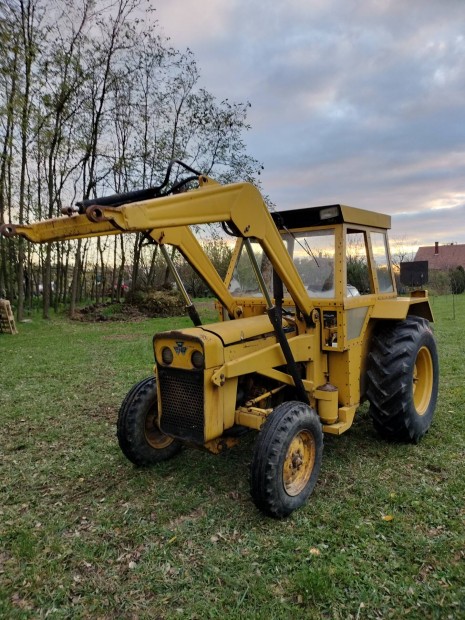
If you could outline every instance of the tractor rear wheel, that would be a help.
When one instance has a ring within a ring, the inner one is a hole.
[[[256,506],[266,514],[276,518],[286,517],[305,503],[315,486],[320,471],[323,448],[323,436],[321,424],[315,411],[303,402],[297,401],[289,401],[277,406],[267,419],[259,435],[255,447],[251,467],[251,495]]]
[[[151,376],[134,385],[128,393],[121,406],[118,417],[117,428],[117,436],[120,447],[125,456],[136,465],[149,465],[166,460],[178,453],[182,447],[179,442],[161,432],[158,426],[157,394],[155,378]]]
[[[417,443],[429,430],[437,402],[439,371],[438,355],[435,340],[428,321],[418,317],[409,316],[403,322],[386,323],[375,333],[372,350],[368,358],[368,376],[367,395],[370,402],[370,413],[375,427],[381,436],[387,439]]]

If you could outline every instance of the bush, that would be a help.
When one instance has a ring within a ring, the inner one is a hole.
[[[462,294],[465,290],[465,269],[461,266],[459,266],[454,269],[451,269],[449,272],[450,285],[452,293],[457,294]]]
[[[430,270],[429,275],[428,289],[431,294],[440,295],[450,294],[450,279],[448,273],[444,271]]]

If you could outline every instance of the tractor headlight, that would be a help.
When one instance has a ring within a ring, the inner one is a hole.
[[[204,356],[202,352],[198,350],[194,350],[191,357],[191,361],[193,366],[197,369],[202,369],[204,366]]]
[[[171,365],[173,361],[173,354],[172,350],[168,347],[164,346],[161,352],[161,354],[162,362],[166,365]]]

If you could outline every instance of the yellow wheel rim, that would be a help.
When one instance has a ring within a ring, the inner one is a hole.
[[[295,496],[302,492],[309,480],[314,466],[316,453],[315,442],[313,434],[307,431],[301,431],[295,435],[290,444],[285,458],[283,474],[284,486],[286,493],[291,496]]]
[[[422,347],[418,352],[414,367],[413,376],[413,393],[414,403],[417,413],[421,416],[425,414],[428,408],[431,398],[433,387],[433,364],[431,354],[427,347]]]
[[[145,422],[145,429],[144,427],[145,438],[152,448],[157,449],[162,449],[168,446],[172,443],[173,439],[160,431],[157,424],[157,418],[154,412],[149,412],[146,417]]]

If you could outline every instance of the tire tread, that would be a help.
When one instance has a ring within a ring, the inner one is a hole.
[[[388,439],[407,442],[418,442],[428,430],[435,407],[437,394],[437,354],[433,336],[428,321],[420,317],[408,316],[405,320],[382,324],[373,337],[372,349],[368,356],[367,387],[367,397],[370,402],[370,413],[374,426],[380,435]],[[433,393],[428,411],[422,422],[413,412],[414,408],[411,390],[411,367],[422,339],[428,343],[434,366]]]
[[[299,401],[291,401],[280,404],[268,417],[257,439],[251,466],[250,486],[252,498],[256,506],[263,512],[269,516],[279,518],[287,516],[306,501],[315,486],[321,464],[323,445],[323,436],[319,419],[315,412],[305,404]],[[311,428],[316,442],[316,452],[315,465],[309,483],[304,491],[298,496],[291,498],[287,501],[283,501],[280,486],[282,479],[282,471],[280,471],[280,460],[288,438],[298,428],[299,424]]]
[[[181,450],[182,444],[175,440],[166,447],[158,449],[153,448],[145,439],[141,423],[145,421],[145,414],[147,407],[156,406],[156,384],[155,377],[151,376],[135,384],[129,391],[123,401],[119,411],[117,423],[117,436],[120,448],[125,456],[136,465],[141,466],[149,465],[169,459]]]

